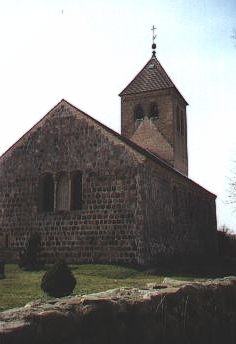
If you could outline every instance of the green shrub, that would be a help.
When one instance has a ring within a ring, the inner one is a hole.
[[[59,259],[44,275],[41,282],[41,289],[50,296],[57,297],[61,297],[69,295],[72,293],[76,284],[76,280],[71,271],[64,260],[63,259]]]
[[[218,253],[219,257],[224,258],[231,259],[235,259],[236,257],[236,235],[229,229],[224,225],[217,230],[217,235]]]
[[[41,238],[40,234],[36,233],[32,233],[27,242],[24,251],[20,254],[20,258],[19,267],[30,271],[42,269],[44,265],[42,261],[41,260]]]

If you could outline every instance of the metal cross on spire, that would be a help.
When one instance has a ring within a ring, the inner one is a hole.
[[[154,41],[155,41],[156,37],[155,32],[156,29],[154,25],[153,26],[151,30],[153,31],[153,42],[152,46],[153,52],[152,51],[153,55],[154,57],[156,53],[155,48],[156,50],[156,45]]]

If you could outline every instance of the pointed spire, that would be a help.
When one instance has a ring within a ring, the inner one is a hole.
[[[175,87],[173,83],[155,56],[152,56],[151,58],[141,71],[137,75],[130,83],[121,93],[120,95],[131,94],[140,93],[138,92],[154,91],[162,89],[171,88]]]
[[[154,54],[143,68],[119,95],[122,96],[130,94],[137,94],[143,92],[156,91],[164,89],[168,89],[172,88],[176,90],[182,98],[187,106],[188,104],[180,93],[168,75],[160,63],[157,59],[155,55],[155,50]]]

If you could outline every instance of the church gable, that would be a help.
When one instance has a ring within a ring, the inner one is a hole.
[[[129,145],[125,144],[120,135],[108,128],[80,110],[76,108],[64,100],[63,100],[55,107],[4,154],[0,158],[2,164],[14,155],[14,160],[21,156],[32,163],[32,160],[39,163],[38,168],[42,170],[41,163],[45,164],[45,168],[50,170],[52,165],[65,163],[67,164],[71,162],[72,166],[74,161],[78,161],[83,155],[87,155],[89,151],[96,156],[96,159],[101,159],[105,152],[110,152],[110,158],[120,149],[124,149],[132,155],[134,160],[141,161],[145,158]],[[114,153],[112,148],[108,149],[109,144],[114,148]],[[22,154],[22,152],[28,153],[30,154]]]
[[[7,152],[1,158],[0,195],[1,217],[0,248],[2,244],[15,249],[23,247],[30,232],[35,231],[41,233],[43,247],[47,249],[47,255],[52,259],[65,251],[70,256],[70,260],[91,261],[95,260],[106,261],[142,261],[140,254],[142,244],[140,231],[142,227],[142,216],[141,199],[139,194],[137,174],[140,166],[146,158],[130,145],[125,143],[120,136],[69,104],[63,101],[47,115]]]

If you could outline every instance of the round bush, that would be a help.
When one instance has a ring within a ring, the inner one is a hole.
[[[69,295],[72,293],[76,284],[76,280],[71,271],[64,260],[60,259],[45,273],[42,279],[41,284],[41,289],[50,296],[57,297],[61,297]]]

